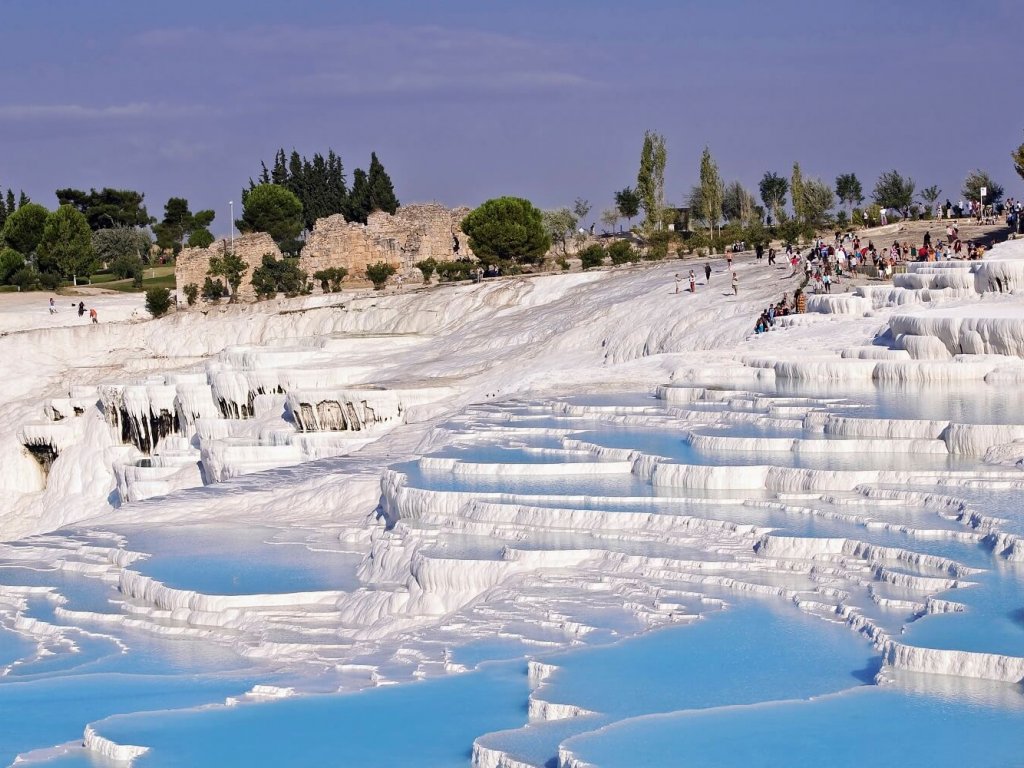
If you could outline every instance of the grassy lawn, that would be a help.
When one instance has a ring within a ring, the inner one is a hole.
[[[117,279],[108,272],[94,274],[91,279],[91,284],[101,286],[106,289],[122,292],[138,292],[157,287],[164,287],[171,290],[175,290],[174,268],[171,264],[153,267],[147,267],[144,271],[143,285],[141,289],[134,287],[130,279]]]

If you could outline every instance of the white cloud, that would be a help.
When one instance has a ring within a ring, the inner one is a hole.
[[[179,105],[157,104],[146,102],[135,102],[126,104],[104,105],[64,104],[0,104],[0,121],[12,122],[61,121],[89,121],[134,120],[152,118],[163,118],[187,116],[207,112],[208,109],[199,105]]]

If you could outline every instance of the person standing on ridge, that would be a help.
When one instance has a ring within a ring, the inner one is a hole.
[[[706,282],[709,282],[712,270],[710,262],[706,262],[704,268],[705,273],[706,277]]]
[[[90,308],[89,312],[89,316],[92,324],[98,324],[98,314],[96,308]]]
[[[732,272],[732,276],[731,283],[734,295],[738,295],[738,276],[736,272]]]
[[[691,293],[695,293],[696,283],[696,279],[694,271],[691,269],[689,272],[689,289]]]

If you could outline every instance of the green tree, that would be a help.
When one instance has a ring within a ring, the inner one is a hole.
[[[900,212],[904,217],[908,216],[910,207],[913,203],[915,188],[915,183],[911,178],[902,176],[895,170],[882,173],[876,183],[872,196],[875,203],[884,208],[894,209]]]
[[[700,201],[702,218],[708,225],[713,235],[714,226],[719,223],[722,215],[723,188],[717,165],[713,160],[709,149],[705,146],[702,156],[700,166]]]
[[[201,293],[204,299],[216,303],[228,292],[222,280],[218,279],[214,280],[211,276],[207,275],[202,288]]]
[[[1011,153],[1011,157],[1016,171],[1021,178],[1024,179],[1024,142]]]
[[[110,270],[118,279],[132,279],[134,287],[141,288],[143,284],[144,270],[144,265],[141,259],[138,255],[129,253],[118,255],[110,264]]]
[[[835,192],[840,202],[847,205],[851,214],[853,207],[861,204],[864,200],[863,192],[861,183],[854,172],[837,176],[835,183]]]
[[[144,227],[152,223],[144,204],[144,194],[133,190],[105,188],[98,191],[92,188],[88,193],[81,190],[70,188],[56,190],[59,205],[70,205],[84,215],[90,228],[94,231],[109,228],[125,228]]]
[[[295,259],[277,259],[271,254],[265,254],[262,258],[261,266],[256,268],[253,272],[251,280],[254,290],[259,298],[271,298],[281,291],[290,297],[300,294],[305,286],[307,274],[298,267]]]
[[[359,168],[356,168],[353,175],[353,186],[347,202],[346,219],[353,222],[366,223],[368,215],[372,211],[371,204],[369,184],[366,172]]]
[[[25,258],[18,252],[9,246],[0,249],[0,283],[9,284],[11,277],[20,270],[25,267]]]
[[[937,185],[933,185],[926,188],[921,191],[921,198],[926,206],[926,212],[928,216],[934,215],[936,208],[936,204],[941,196],[941,190]]]
[[[187,199],[171,197],[165,205],[163,220],[153,226],[158,245],[165,250],[172,250],[176,255],[180,250],[187,238],[189,247],[207,247],[197,244],[208,241],[207,245],[213,243],[213,237],[208,228],[215,218],[215,212],[211,210],[204,210],[192,213]]]
[[[44,230],[49,213],[44,206],[34,203],[29,203],[20,207],[8,216],[0,236],[9,246],[25,256],[29,256],[35,252],[43,235]]]
[[[984,201],[986,205],[994,205],[1001,200],[1005,191],[1002,185],[997,184],[988,173],[979,169],[977,169],[968,174],[963,184],[962,195],[968,200],[975,202],[981,202],[980,190],[985,187],[986,191]]]
[[[550,246],[550,240],[544,230],[542,214],[529,200],[513,197],[502,197],[487,201],[467,215],[460,226],[469,239],[471,248],[481,262],[485,264],[493,264],[502,262],[535,263],[542,259]]]
[[[631,229],[631,219],[639,214],[641,202],[640,196],[636,190],[632,187],[627,186],[615,193],[616,208],[621,216],[627,218],[628,225]]]
[[[606,227],[608,232],[614,232],[617,224],[621,217],[621,215],[617,208],[607,208],[601,214],[601,222]]]
[[[584,221],[591,210],[591,205],[589,200],[579,197],[577,197],[574,202],[572,211],[576,218],[576,221],[580,223],[584,222]]]
[[[242,232],[267,232],[276,243],[295,239],[302,230],[302,205],[297,196],[286,188],[275,184],[261,184],[243,193],[243,216],[236,224]]]
[[[84,215],[70,205],[63,205],[47,216],[42,237],[38,246],[39,263],[54,263],[58,272],[66,278],[70,278],[77,285],[77,276],[88,276],[93,271],[95,259],[92,243],[92,232]]]
[[[627,263],[635,263],[640,259],[639,255],[629,242],[625,240],[616,240],[607,248],[607,253],[613,265],[619,265]]]
[[[745,225],[753,220],[756,215],[756,201],[751,193],[738,181],[725,185],[722,200],[722,214],[727,221],[734,223],[740,223]]]
[[[199,286],[194,283],[189,283],[184,286],[183,291],[186,297],[188,306],[193,306],[195,303],[199,294]]]
[[[215,256],[210,259],[208,274],[215,277],[223,277],[230,288],[230,302],[236,302],[238,289],[242,282],[244,275],[248,270],[248,266],[236,253],[228,252],[221,256]]]
[[[146,291],[145,300],[145,304],[146,308],[154,318],[159,318],[168,312],[171,306],[170,290],[165,287],[155,287]]]
[[[131,256],[136,257],[141,264],[149,253],[151,242],[146,232],[140,229],[124,227],[107,228],[94,231],[92,235],[92,242],[96,259],[103,264],[110,264],[120,257]]]
[[[294,149],[287,160],[283,148],[276,153],[271,171],[261,162],[260,184],[277,184],[286,188],[298,197],[302,204],[304,229],[312,230],[317,220],[335,214],[347,214],[348,196],[344,168],[340,157],[331,149],[324,155],[316,152],[311,159],[301,156]],[[249,189],[256,187],[258,183],[250,179]]]
[[[822,227],[826,222],[826,214],[834,206],[835,198],[832,188],[822,180],[812,178],[802,182],[803,194],[803,202],[802,209],[804,216],[804,223],[814,228]]]
[[[568,240],[576,229],[577,219],[573,212],[566,208],[542,211],[542,218],[545,232],[552,243],[556,243],[561,247],[562,255],[567,255],[568,245]]]
[[[366,277],[372,282],[375,289],[380,290],[384,288],[389,278],[395,274],[396,270],[394,266],[384,261],[380,261],[369,265],[365,268]]]
[[[644,227],[650,230],[660,227],[664,205],[664,173],[667,161],[667,153],[664,137],[648,129],[645,133],[637,179],[636,191],[645,214]]]
[[[370,206],[368,213],[376,211],[383,211],[393,215],[399,207],[399,202],[395,194],[392,180],[385,170],[383,165],[379,160],[375,152],[372,152],[370,164],[367,176],[368,194]]]
[[[767,209],[771,212],[773,220],[778,223],[780,219],[780,214],[785,205],[787,194],[789,190],[789,185],[786,179],[773,172],[766,172],[759,183],[759,191],[761,199]]]
[[[803,179],[801,169],[798,162],[794,162],[790,182],[790,189],[795,220],[798,225],[804,223],[805,219],[804,210],[804,200]]]

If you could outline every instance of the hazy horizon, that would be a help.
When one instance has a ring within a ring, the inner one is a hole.
[[[280,146],[307,155],[336,149],[349,176],[376,151],[390,173],[401,201],[474,205],[498,194],[524,195],[543,208],[570,205],[577,195],[591,199],[594,218],[612,203],[612,192],[635,181],[643,131],[652,128],[667,137],[667,200],[679,204],[696,180],[701,149],[708,144],[726,181],[737,179],[753,191],[765,170],[787,175],[796,159],[807,176],[832,182],[839,173],[856,172],[868,195],[879,173],[894,168],[914,178],[919,189],[936,183],[955,202],[964,176],[975,167],[988,170],[1010,197],[1024,194],[1008,155],[1024,138],[1024,113],[1014,80],[1021,13],[1009,0],[978,4],[912,1],[895,6],[877,1],[839,7],[810,2],[645,2],[629,5],[575,1],[552,5],[529,0],[515,4],[380,2],[368,7],[347,2],[285,6],[261,0],[203,5],[187,0],[167,9],[101,0],[87,5],[65,2],[7,7],[5,16],[7,61],[0,104],[0,186],[24,190],[35,200],[53,208],[57,187],[125,187],[144,192],[150,214],[159,217],[168,196],[188,197],[194,209],[215,209],[214,234],[227,232],[228,200],[240,214],[239,191]]]

